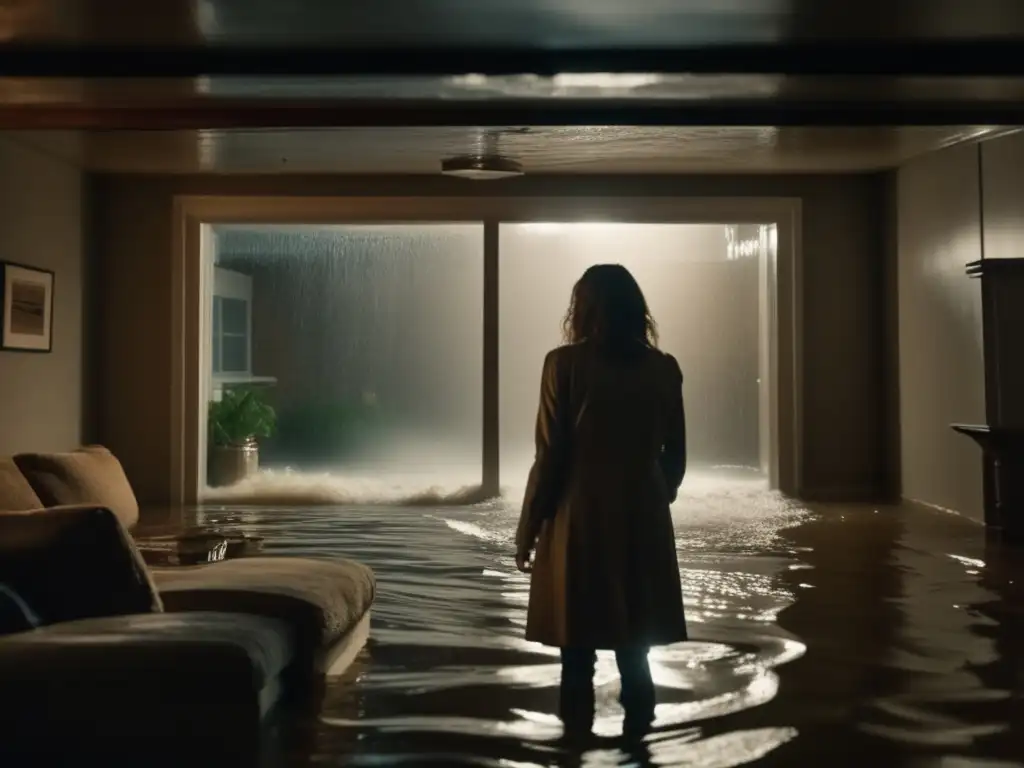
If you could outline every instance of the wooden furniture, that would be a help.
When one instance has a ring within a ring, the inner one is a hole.
[[[981,447],[984,465],[985,524],[1007,540],[1024,541],[1024,259],[987,259],[967,264],[967,275],[981,279],[982,295],[986,425],[953,424],[952,429],[971,438]]]

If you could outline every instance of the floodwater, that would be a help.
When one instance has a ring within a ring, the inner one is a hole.
[[[264,536],[269,553],[354,558],[374,567],[379,585],[369,643],[348,672],[330,682],[320,716],[301,723],[286,748],[286,765],[391,766],[485,766],[492,768],[635,766],[833,765],[1024,766],[1024,557],[985,541],[981,527],[955,516],[905,507],[802,507],[766,490],[756,478],[707,474],[688,477],[673,514],[692,641],[651,651],[659,699],[655,729],[642,746],[630,747],[617,738],[621,722],[614,661],[602,656],[597,670],[598,712],[593,743],[571,749],[561,743],[556,708],[559,669],[554,651],[522,641],[528,582],[513,566],[512,536],[518,512],[509,501],[460,506],[206,507],[199,520]]]

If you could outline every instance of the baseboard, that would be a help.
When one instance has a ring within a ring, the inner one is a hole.
[[[919,507],[932,511],[954,516],[979,525],[984,525],[984,521],[976,518],[965,513],[938,505],[909,497],[903,497],[904,503]]]
[[[802,501],[822,503],[849,503],[864,504],[868,503],[885,504],[891,504],[898,503],[899,498],[878,491],[874,489],[858,487],[856,488],[829,488],[803,489],[798,498]]]

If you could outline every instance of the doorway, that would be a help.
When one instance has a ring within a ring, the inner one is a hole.
[[[771,281],[767,280],[770,245],[777,240],[774,224],[582,223],[529,222],[499,225],[500,313],[499,317],[501,485],[506,488],[522,485],[534,453],[533,421],[537,406],[537,384],[543,355],[562,341],[562,325],[574,281],[593,263],[620,263],[630,270],[641,287],[658,327],[660,349],[676,357],[683,371],[690,477],[769,482],[774,471],[770,417],[770,393],[772,346],[770,329]]]
[[[514,488],[530,457],[537,382],[543,351],[557,344],[572,282],[590,262],[617,261],[635,273],[661,327],[661,346],[683,365],[693,467],[746,472],[789,494],[799,489],[798,289],[798,202],[789,200],[548,200],[466,199],[335,201],[244,200],[182,200],[181,278],[185,300],[181,327],[181,499],[210,500],[208,410],[236,375],[272,394],[284,428],[265,443],[263,467],[273,472],[325,476],[341,471],[390,476],[393,502],[412,496],[453,503],[479,498],[466,489]],[[296,391],[315,401],[328,392],[365,414],[384,402],[394,410],[357,444],[331,445],[343,422],[295,405]],[[324,503],[374,502],[379,489],[363,486],[363,493],[327,493]],[[252,299],[245,313],[230,300],[248,277]],[[280,251],[287,240],[306,243],[307,260]],[[245,335],[247,353],[224,351]]]

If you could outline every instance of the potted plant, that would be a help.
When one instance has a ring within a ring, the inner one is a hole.
[[[257,472],[259,464],[259,452],[258,439],[272,436],[276,426],[276,413],[257,390],[245,388],[225,388],[219,401],[210,401],[208,416],[208,435],[210,441],[208,483],[212,486],[231,485]]]

